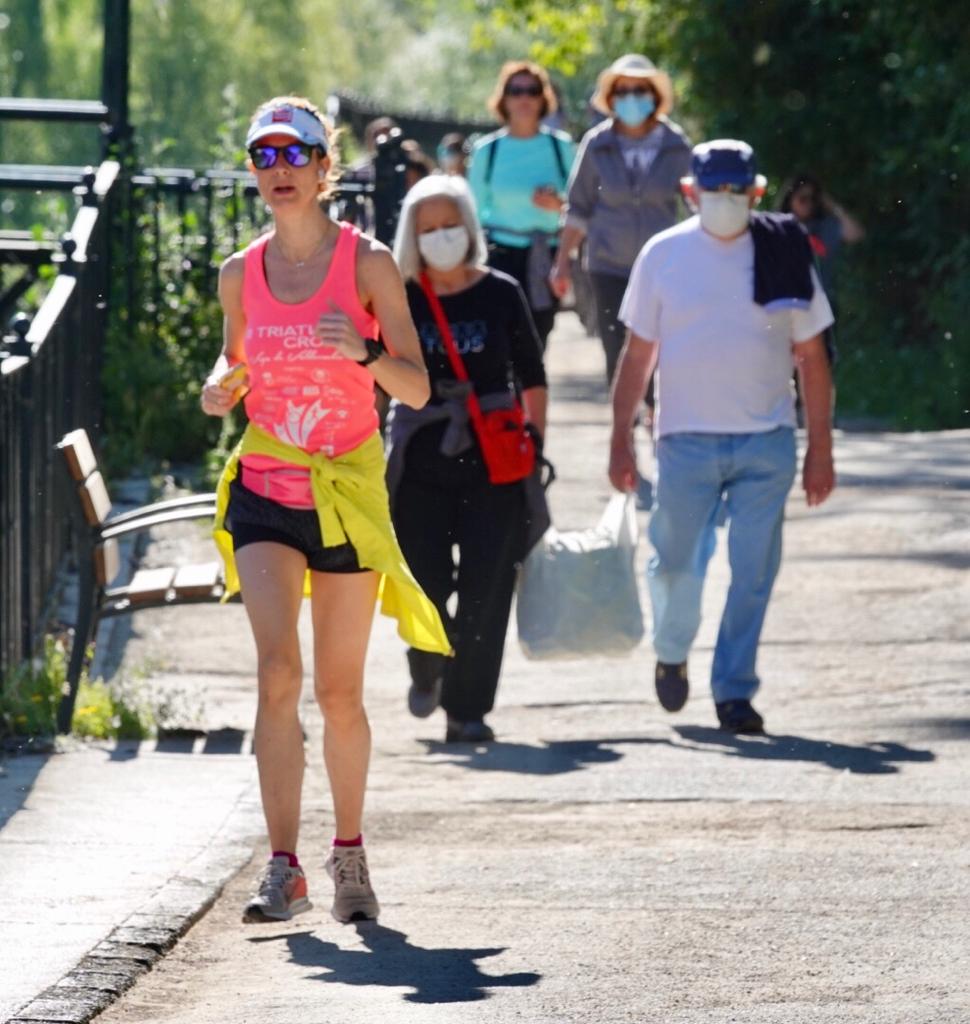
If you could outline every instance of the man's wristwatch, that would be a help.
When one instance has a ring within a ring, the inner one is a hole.
[[[367,355],[363,359],[354,361],[361,366],[367,366],[375,361],[386,352],[386,347],[383,340],[377,340],[370,338],[363,339],[367,350]]]

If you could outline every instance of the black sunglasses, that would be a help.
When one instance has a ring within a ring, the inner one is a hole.
[[[284,146],[260,145],[253,145],[249,150],[250,159],[257,170],[271,169],[277,162],[281,153],[285,161],[292,167],[302,167],[309,164],[312,152],[316,149],[322,152],[318,147],[299,142],[295,142]]]
[[[504,93],[506,96],[515,97],[527,96],[537,98],[543,95],[543,90],[542,86],[538,84],[525,86],[515,85],[510,85],[505,88]]]
[[[650,87],[640,86],[634,86],[632,87],[618,87],[612,90],[611,95],[615,97],[622,97],[630,95],[640,97],[648,95],[654,95],[653,91]]]

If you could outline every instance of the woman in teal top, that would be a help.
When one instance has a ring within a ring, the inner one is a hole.
[[[528,61],[509,61],[503,66],[488,106],[505,127],[481,139],[473,150],[468,178],[489,243],[489,265],[516,278],[524,288],[543,348],[553,324],[557,303],[548,286],[548,276],[554,256],[565,190],[575,153],[575,145],[567,134],[542,127],[541,119],[557,109],[557,101],[545,69]]]

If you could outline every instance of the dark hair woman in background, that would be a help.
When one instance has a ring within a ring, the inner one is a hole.
[[[558,302],[549,287],[548,276],[557,245],[560,213],[576,147],[567,134],[543,127],[541,119],[557,109],[557,100],[545,69],[529,61],[511,61],[503,65],[488,107],[505,127],[478,140],[472,152],[468,179],[489,244],[488,265],[513,276],[523,287],[543,349],[553,325]]]

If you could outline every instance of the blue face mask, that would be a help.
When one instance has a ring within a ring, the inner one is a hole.
[[[630,94],[615,98],[613,104],[613,109],[617,118],[629,127],[638,127],[652,115],[656,107],[655,99],[652,95],[640,96]]]

